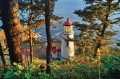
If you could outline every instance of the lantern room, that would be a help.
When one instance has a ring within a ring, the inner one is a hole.
[[[67,20],[64,24],[63,22],[64,28],[64,33],[66,34],[67,33],[68,34],[73,32],[72,22],[68,20],[70,19],[68,17]]]

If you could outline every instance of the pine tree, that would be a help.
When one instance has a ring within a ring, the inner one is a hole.
[[[1,6],[1,14],[3,26],[2,27],[4,30],[6,36],[8,48],[9,48],[9,52],[11,64],[13,65],[13,62],[20,63],[25,63],[22,53],[23,53],[22,51],[20,37],[19,38],[18,34],[19,36],[18,29],[20,26],[19,11],[18,0],[0,0]]]
[[[21,23],[24,24],[26,24],[28,26],[29,34],[28,33],[29,37],[30,49],[30,61],[32,65],[33,61],[33,41],[32,38],[33,40],[32,29],[41,25],[43,25],[44,20],[43,19],[39,20],[40,15],[41,17],[41,12],[40,14],[41,10],[39,9],[37,8],[40,8],[36,5],[35,1],[37,0],[33,1],[35,0],[19,0],[19,4],[20,8],[18,9],[20,9],[22,13],[19,15],[21,15],[23,19],[21,19]],[[27,17],[24,16],[27,15]]]
[[[37,0],[29,0],[23,1],[25,0],[21,0],[19,1],[20,9],[22,12],[21,16],[24,18],[20,20],[22,21],[20,22],[28,24],[26,25],[29,26],[29,31],[30,41],[30,45],[31,59],[31,64],[33,61],[33,47],[32,34],[32,30],[33,28],[37,28],[41,26],[45,25],[45,19],[41,19],[45,17],[45,4],[44,6],[45,2],[44,0],[39,0],[41,1]],[[59,17],[52,14],[53,10],[54,12],[55,2],[54,1],[50,1],[50,9],[51,7],[50,14],[51,15],[50,20],[51,20],[50,23],[51,26],[55,27],[54,22],[54,20],[58,22],[58,23],[62,23],[58,20],[62,19],[62,17]],[[27,18],[23,16],[26,14],[27,14]]]
[[[97,50],[98,48],[101,49],[101,47],[106,46],[112,45],[112,42],[109,41],[116,35],[116,32],[114,31],[110,31],[113,29],[114,24],[117,24],[118,22],[118,18],[111,19],[112,16],[117,14],[117,13],[119,9],[119,2],[114,2],[114,0],[107,0],[105,1],[96,1],[93,5],[92,3],[89,7],[88,5],[84,10],[76,10],[75,13],[76,14],[81,17],[82,17],[83,21],[87,22],[85,23],[87,24],[83,23],[85,24],[79,24],[81,23],[77,22],[75,24],[81,32],[78,38],[79,38],[81,43],[85,42],[86,46],[91,49],[94,49],[95,53],[94,56],[96,59],[97,55]],[[110,28],[111,30],[109,30]]]

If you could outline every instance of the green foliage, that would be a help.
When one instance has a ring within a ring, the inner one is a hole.
[[[119,55],[107,56],[102,56],[102,58],[101,62],[104,68],[102,73],[102,77],[108,79],[115,79],[113,78],[119,79],[120,77],[119,73],[120,75],[120,53]]]
[[[78,23],[80,22],[75,22],[75,24],[74,24],[77,28],[77,29],[81,31],[81,32],[77,38],[79,40],[78,42],[78,46],[79,46],[81,50],[79,52],[83,51],[85,52],[88,48],[96,52],[97,49],[100,48],[102,52],[101,46],[102,47],[107,47],[114,44],[109,41],[115,36],[117,32],[112,30],[114,29],[113,28],[116,23],[117,25],[119,21],[118,20],[119,17],[116,18],[112,16],[116,15],[117,17],[117,13],[120,13],[119,10],[119,8],[120,10],[119,5],[120,7],[119,2],[114,2],[114,0],[95,0],[97,1],[93,4],[91,4],[83,9],[84,10],[76,10],[74,13],[78,15],[80,17],[81,17],[84,22],[84,24]],[[85,50],[81,49],[84,48],[85,48]]]
[[[65,79],[97,79],[99,78],[99,74],[98,61],[99,60],[95,59],[92,58],[87,57],[84,59],[81,58],[81,60],[77,58],[74,60],[64,61],[64,64],[63,63],[63,61],[56,61],[56,65],[52,65],[51,67],[53,68],[50,77],[50,79],[52,74],[52,78],[54,77],[56,79],[62,79],[60,78]],[[101,69],[100,74],[101,72],[101,78],[104,79],[118,79],[120,78],[119,73],[120,75],[120,53],[119,55],[105,56],[101,56]],[[61,62],[62,64],[60,64]]]
[[[62,61],[52,61],[54,62],[50,65],[52,69],[52,70],[50,74],[46,74],[46,72],[41,72],[41,70],[38,65],[37,67],[35,64],[25,67],[19,64],[15,63],[14,62],[14,67],[9,68],[7,71],[8,72],[0,71],[0,78],[4,78],[2,77],[9,79],[17,78],[20,79],[98,79],[99,77],[99,70],[98,63],[99,63],[97,59],[92,58],[88,56],[87,56],[83,58],[77,57],[73,60],[73,59]],[[116,55],[112,55],[112,56],[105,55],[107,56],[101,56],[101,64],[100,69],[101,79],[118,79],[120,78],[119,73],[120,75],[120,54]]]
[[[29,23],[30,23],[32,27],[30,28],[37,28],[41,26],[44,26],[45,24],[45,18],[44,20],[45,14],[45,4],[44,6],[45,2],[44,0],[24,0],[26,1],[22,0],[19,0],[19,8],[22,12],[20,15],[22,16],[21,23],[26,24],[26,22],[29,27]],[[53,14],[55,6],[55,2],[56,1],[52,0],[50,2],[50,10],[51,8],[50,12],[51,16],[50,14],[51,17],[50,18],[51,22],[50,20],[50,24],[53,28],[57,28],[54,24],[55,21],[59,23],[60,25],[61,23],[61,21],[59,21],[63,18],[55,15],[53,15]],[[27,14],[27,17],[23,16]]]
[[[9,68],[9,72],[8,70],[4,75],[4,78],[7,79],[14,79],[12,78],[21,79],[37,79],[35,78],[40,79],[48,79],[49,75],[44,72],[44,73],[40,71],[42,70],[38,67],[35,67],[35,65],[33,65],[25,67],[19,64],[15,63],[14,62],[14,67]]]

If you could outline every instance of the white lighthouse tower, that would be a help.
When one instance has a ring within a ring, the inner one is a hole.
[[[69,18],[67,18],[67,20],[64,24],[63,22],[64,28],[64,33],[62,37],[61,51],[61,55],[60,59],[63,60],[67,59],[75,57],[74,56],[74,40],[73,42],[74,38],[74,33],[72,25],[72,22],[69,21]]]

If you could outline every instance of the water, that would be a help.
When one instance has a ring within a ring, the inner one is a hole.
[[[84,4],[87,2],[84,2],[89,0],[83,0],[85,1],[81,0],[59,0],[55,2],[55,7],[53,15],[54,14],[58,16],[64,17],[61,21],[61,22],[65,22],[69,16],[70,20],[70,21],[74,22],[77,21],[81,23],[83,23],[82,18],[81,18],[74,14],[74,11],[80,9],[84,9],[84,7],[90,5],[88,4]],[[58,28],[59,29],[55,29],[51,28],[51,35],[54,40],[61,40],[61,38],[63,31],[63,25],[61,25],[55,22],[55,24]],[[42,29],[44,31],[40,33],[41,37],[39,38],[41,42],[42,41],[46,40],[45,26],[43,26],[38,29],[37,30],[39,33]],[[119,41],[120,43],[120,37],[119,39],[120,35],[120,32],[118,32],[118,33],[114,38],[112,41],[116,42]],[[120,27],[117,25],[115,25],[114,29],[115,31],[119,31],[120,29]],[[74,28],[75,34],[76,35],[77,35],[81,32],[79,31]],[[0,20],[0,26],[2,24]],[[117,1],[119,0],[114,0]]]

